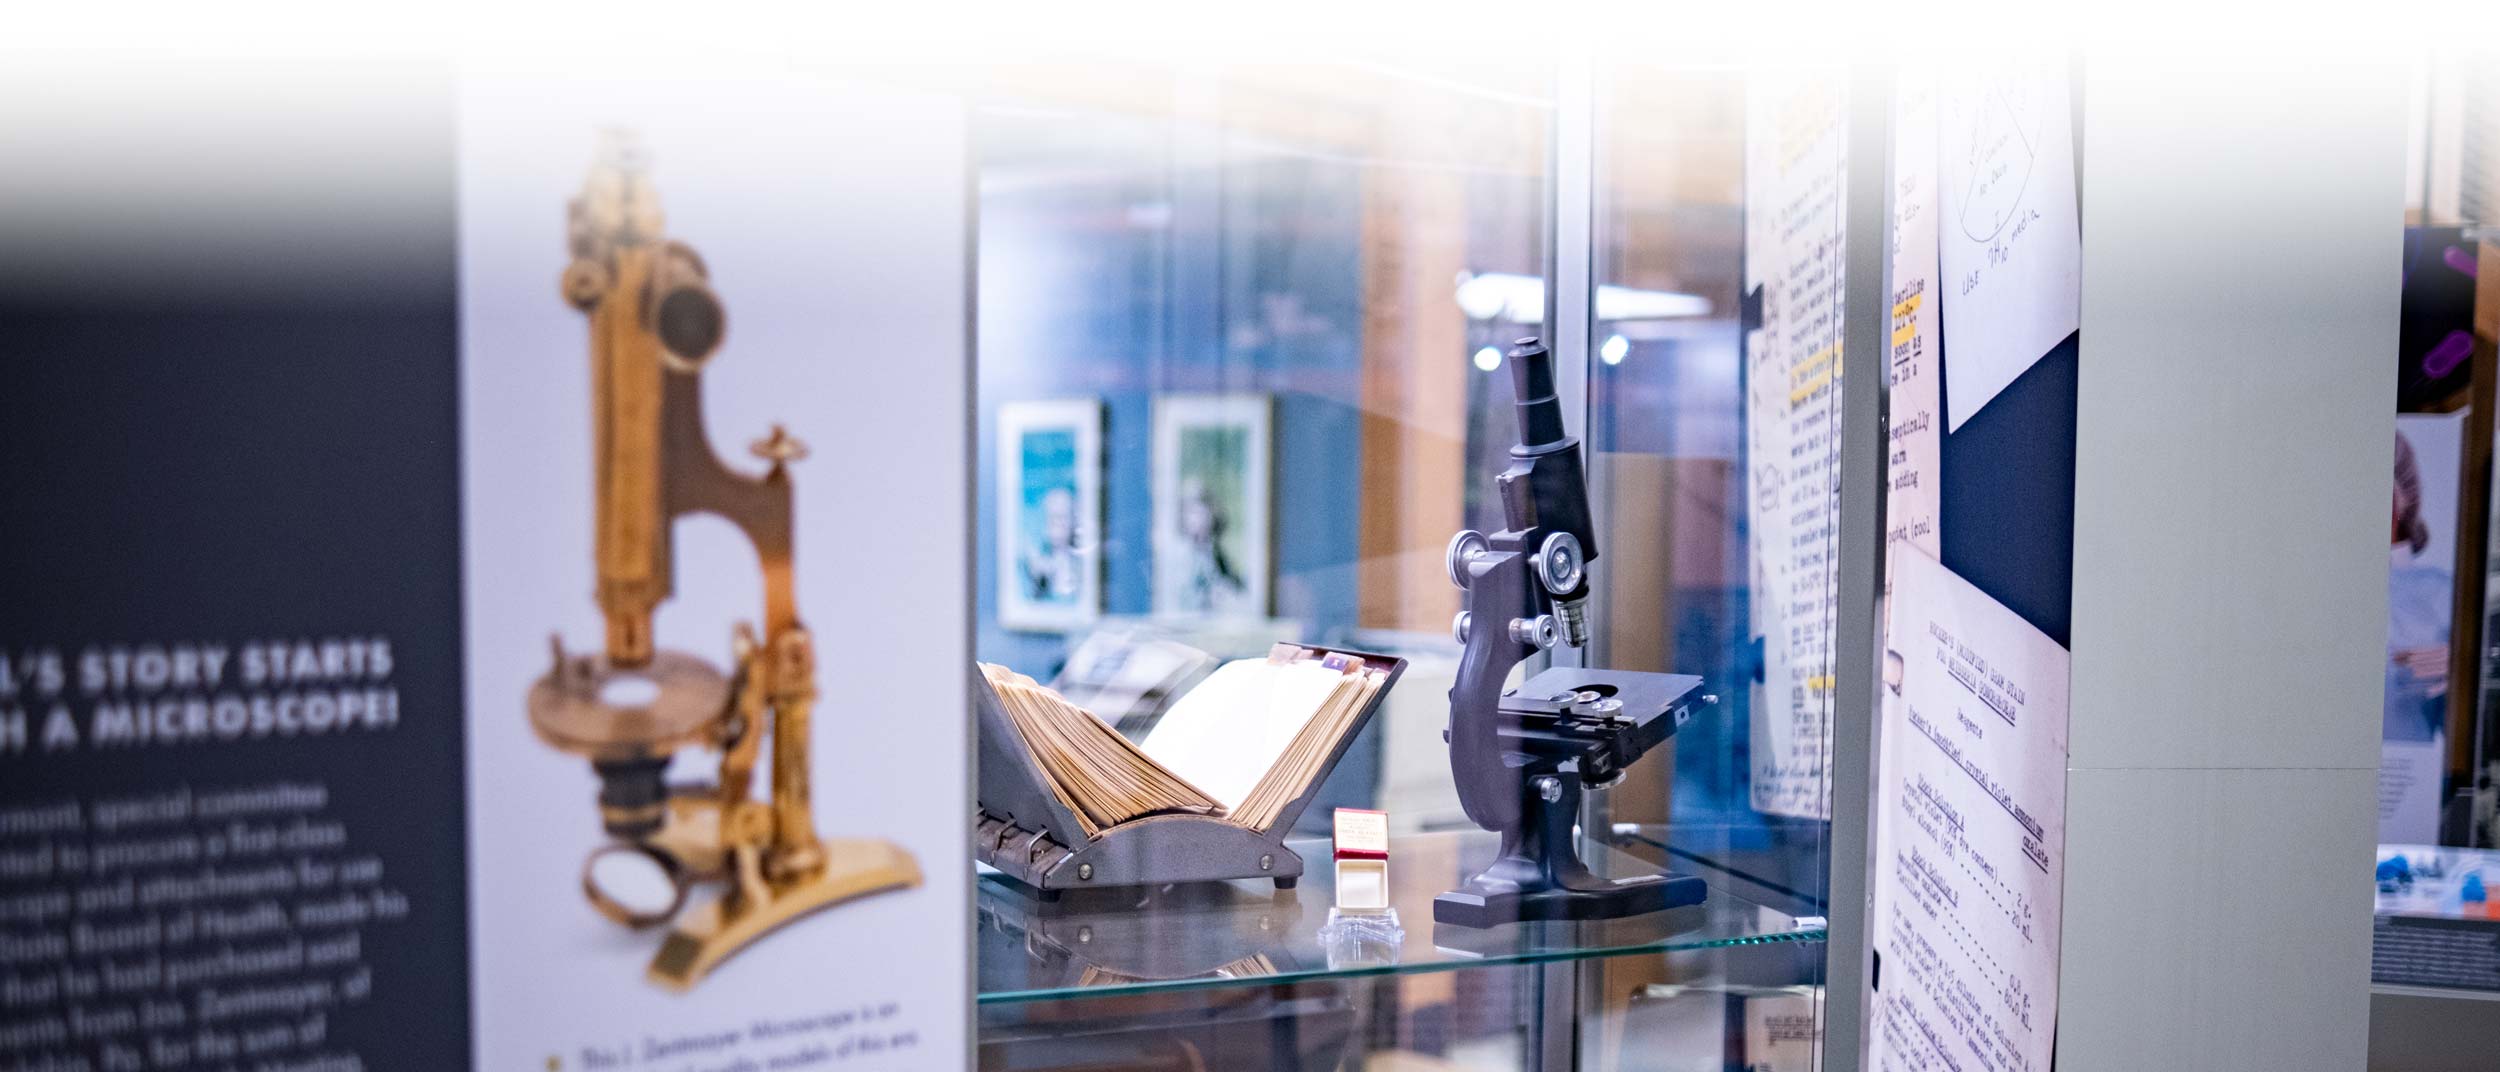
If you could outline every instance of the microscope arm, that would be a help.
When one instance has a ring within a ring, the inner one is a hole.
[[[757,444],[774,464],[761,478],[734,471],[715,453],[702,423],[700,375],[671,371],[666,374],[663,440],[667,468],[665,512],[669,520],[691,513],[712,513],[738,526],[754,545],[764,577],[766,643],[797,626],[792,559],[792,491],[784,462],[803,455],[805,449],[776,427],[774,437]]]
[[[1462,807],[1470,820],[1489,831],[1515,827],[1521,816],[1518,775],[1508,769],[1501,734],[1500,696],[1511,671],[1534,650],[1512,638],[1508,622],[1532,614],[1525,570],[1516,552],[1482,553],[1458,563],[1467,575],[1464,650],[1450,695],[1449,741],[1454,779]]]

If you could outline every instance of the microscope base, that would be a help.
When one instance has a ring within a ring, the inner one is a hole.
[[[1640,915],[1701,903],[1706,898],[1707,884],[1697,876],[1663,874],[1620,880],[1601,879],[1585,873],[1565,878],[1562,884],[1527,890],[1514,883],[1479,876],[1460,889],[1436,896],[1432,912],[1436,923],[1479,929],[1525,921],[1572,921],[1609,919]]]
[[[922,876],[915,860],[899,846],[884,840],[831,838],[822,842],[827,866],[812,877],[773,887],[770,900],[760,904],[733,904],[734,891],[689,911],[665,940],[647,970],[648,980],[675,992],[689,991],[723,961],[773,930],[817,910],[868,895],[919,886]]]

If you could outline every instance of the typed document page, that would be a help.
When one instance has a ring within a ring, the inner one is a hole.
[[[1886,360],[1890,406],[1886,511],[1887,545],[1907,544],[1932,556],[1939,556],[1940,462],[1942,431],[1939,421],[1941,361],[1938,348],[1937,113],[1935,78],[1906,70],[1901,77],[1896,105],[1891,309]]]
[[[1746,340],[1748,487],[1755,628],[1764,648],[1762,684],[1752,706],[1751,806],[1765,813],[1814,819],[1829,818],[1827,749],[1835,602],[1833,555],[1842,290],[1841,251],[1846,138],[1843,87],[1837,75],[1759,76],[1753,84],[1747,136],[1748,272],[1758,274],[1762,292],[1762,326]]]
[[[1879,959],[1869,1068],[1904,1070],[1979,1068],[2016,1072],[2048,1072],[2054,1045],[2067,751],[2069,655],[2064,648],[1933,559],[1910,548],[1896,548],[1884,677],[1871,932]]]

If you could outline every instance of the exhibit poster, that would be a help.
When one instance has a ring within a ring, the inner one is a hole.
[[[530,78],[474,68],[462,82],[459,172],[463,506],[475,1067],[484,1069],[948,1067],[965,1053],[968,594],[965,135],[957,102],[794,76],[717,73],[692,92],[661,78]]]
[[[112,123],[8,124],[10,192],[0,206],[0,325],[8,341],[9,384],[0,401],[0,757],[0,1070],[43,1072],[195,1068],[322,1072],[462,1069],[468,1060],[458,508],[452,95],[448,72],[383,62],[329,78],[316,98],[255,95],[220,70],[171,63],[132,83],[0,66],[0,93]]]
[[[2442,414],[2399,414],[2396,420],[2388,590],[2389,619],[2382,720],[2382,762],[2378,778],[2378,836],[2380,843],[2436,843],[2446,758],[2448,698],[2454,609],[2457,518],[2466,412]]]
[[[1824,820],[1830,818],[1828,748],[1836,601],[1834,552],[1843,278],[1842,255],[1846,145],[1844,79],[1836,72],[1762,74],[1753,78],[1747,120],[1748,276],[1760,282],[1761,328],[1749,333],[1745,358],[1747,479],[1753,631],[1762,640],[1763,672],[1751,708],[1751,805],[1768,814]]]
[[[965,138],[959,100],[789,75],[544,80],[409,59],[327,71],[314,93],[179,63],[148,75],[144,94],[67,79],[44,91],[66,113],[110,121],[8,127],[18,158],[1,223],[0,322],[16,359],[1,396],[0,678],[0,1071],[372,1072],[944,1068],[962,1065],[968,1040],[969,393]]]
[[[1102,402],[1096,398],[1006,402],[998,410],[997,482],[998,620],[1004,628],[1067,632],[1097,620],[1102,606]]]
[[[1153,608],[1156,613],[1203,617],[1264,618],[1270,601],[1272,441],[1273,401],[1265,394],[1167,395],[1155,398],[1152,412]]]

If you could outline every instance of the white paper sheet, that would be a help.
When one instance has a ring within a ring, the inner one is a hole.
[[[1942,297],[1948,431],[1957,429],[2079,325],[2080,239],[2068,75],[2063,63],[2054,59],[1947,76],[1941,84],[1938,134]]]
[[[1272,665],[1263,659],[1245,659],[1226,664],[1177,700],[1139,746],[1150,757],[1231,809],[1245,799],[1309,720],[1316,715],[1346,675],[1314,661]]]
[[[1796,993],[1755,995],[1744,998],[1745,1046],[1743,1053],[1743,1072],[1819,1072],[1823,1037],[1825,991],[1818,987]]]
[[[1942,430],[1938,423],[1940,374],[1936,348],[1938,297],[1937,103],[1934,77],[1905,70],[1897,87],[1895,128],[1893,290],[1887,355],[1890,411],[1886,525],[1888,545],[1906,545],[1940,558],[1939,477]]]
[[[1827,747],[1832,678],[1834,487],[1840,393],[1841,253],[1846,136],[1840,76],[1783,74],[1755,78],[1748,111],[1747,192],[1749,245],[1745,262],[1763,287],[1763,327],[1748,336],[1747,459],[1755,626],[1765,648],[1764,680],[1752,702],[1751,805],[1764,813],[1820,819],[1829,818]]]
[[[2054,1045],[2064,845],[2069,659],[2067,650],[1936,561],[1911,549],[1895,549],[1882,711],[1871,932],[1881,961],[1868,1068],[1903,1070],[1983,1068],[2014,1072],[2048,1072]]]

